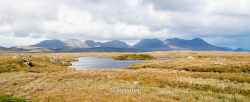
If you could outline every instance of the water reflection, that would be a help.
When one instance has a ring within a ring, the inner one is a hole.
[[[76,68],[76,70],[89,69],[95,69],[112,68],[122,68],[133,64],[137,64],[145,61],[150,61],[148,60],[115,60],[111,58],[106,58],[90,57],[81,57],[77,59],[80,60],[76,62],[72,62],[72,67]],[[178,59],[176,58],[159,58],[155,59],[152,60],[169,60]]]

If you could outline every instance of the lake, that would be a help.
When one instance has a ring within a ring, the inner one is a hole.
[[[78,61],[74,62],[72,62],[72,66],[70,66],[76,68],[76,70],[93,69],[97,69],[114,68],[121,68],[126,67],[130,65],[136,64],[146,61],[151,61],[149,60],[115,60],[112,58],[106,58],[90,57],[81,57],[76,59],[78,59]],[[151,59],[154,60],[170,60],[179,59],[177,58],[159,58],[155,59]]]

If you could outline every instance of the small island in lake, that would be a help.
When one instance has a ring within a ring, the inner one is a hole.
[[[115,60],[146,60],[155,59],[155,57],[148,54],[125,54],[127,55],[122,55],[114,57]]]

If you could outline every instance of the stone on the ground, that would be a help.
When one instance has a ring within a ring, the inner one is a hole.
[[[194,59],[196,58],[192,56],[188,56],[190,57],[187,57],[187,59]]]
[[[31,61],[23,60],[22,64],[23,62],[23,64],[28,66],[29,67],[33,67],[34,65]]]

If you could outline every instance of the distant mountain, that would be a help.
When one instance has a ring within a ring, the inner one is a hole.
[[[137,43],[133,46],[131,47],[134,48],[141,49],[149,51],[158,51],[175,50],[185,50],[202,51],[235,51],[234,49],[226,47],[221,47],[215,46],[211,44],[210,44],[203,40],[199,38],[195,38],[191,40],[187,40],[176,38],[172,38],[174,39],[167,39],[163,41],[162,41],[158,39],[143,39]],[[246,51],[248,50],[244,50],[242,51]],[[241,49],[238,50],[241,51]]]
[[[70,48],[58,49],[54,49],[54,51],[59,52],[145,52],[145,50],[138,49],[128,48],[121,48],[107,47],[95,47],[91,48]]]
[[[222,49],[224,51],[236,51],[234,49],[227,47],[220,47],[220,49]]]
[[[200,51],[222,51],[226,49],[223,49],[223,48],[212,45],[199,38],[195,38],[191,40],[187,40],[176,38],[172,38],[174,39],[168,39],[163,42],[168,42],[167,45],[175,46],[175,47],[189,50]],[[174,48],[173,50],[175,50]]]
[[[0,46],[0,51],[27,51],[27,50],[19,48],[8,48]]]
[[[0,46],[0,51],[7,51],[11,49]]]
[[[14,48],[18,49],[23,49],[29,52],[52,52],[52,50],[48,48],[41,47],[31,46],[18,46]],[[13,48],[15,47],[11,47]]]
[[[73,48],[89,48],[89,46],[87,44],[80,40],[76,39],[71,39],[63,41],[68,47]]]
[[[1,52],[2,51],[18,51],[39,52],[135,52],[156,51],[160,51],[179,50],[183,50],[204,51],[231,51],[246,52],[250,52],[250,50],[240,48],[235,50],[231,48],[225,47],[220,47],[210,44],[203,40],[199,38],[195,38],[191,40],[187,40],[176,38],[172,38],[174,39],[167,39],[163,41],[162,41],[158,39],[143,39],[139,41],[139,42],[132,46],[130,46],[124,42],[117,40],[115,40],[107,42],[96,42],[92,40],[87,40],[84,42],[80,40],[76,39],[71,39],[63,41],[57,40],[45,40],[37,44],[29,46],[15,46],[10,48],[0,47]]]
[[[137,43],[133,46],[131,47],[133,48],[146,50],[151,51],[158,51],[167,50],[171,50],[168,45],[164,44],[161,40],[157,39],[143,39]]]
[[[250,50],[241,48],[239,48],[234,51],[241,52],[250,52]]]
[[[101,42],[96,42],[92,40],[86,40],[85,42],[88,46],[93,47],[106,47],[121,48],[129,48],[130,46],[124,42],[117,40],[115,40],[103,43]]]
[[[61,48],[67,48],[68,47],[67,44],[62,41],[58,40],[47,40],[43,41],[37,44],[31,46],[39,47],[48,48],[54,49]]]
[[[120,48],[129,48],[130,46],[124,42],[118,40],[114,40],[109,42],[104,43],[100,43],[100,46],[103,47],[107,47]]]
[[[90,47],[100,47],[98,43],[92,40],[86,40],[85,43]]]

